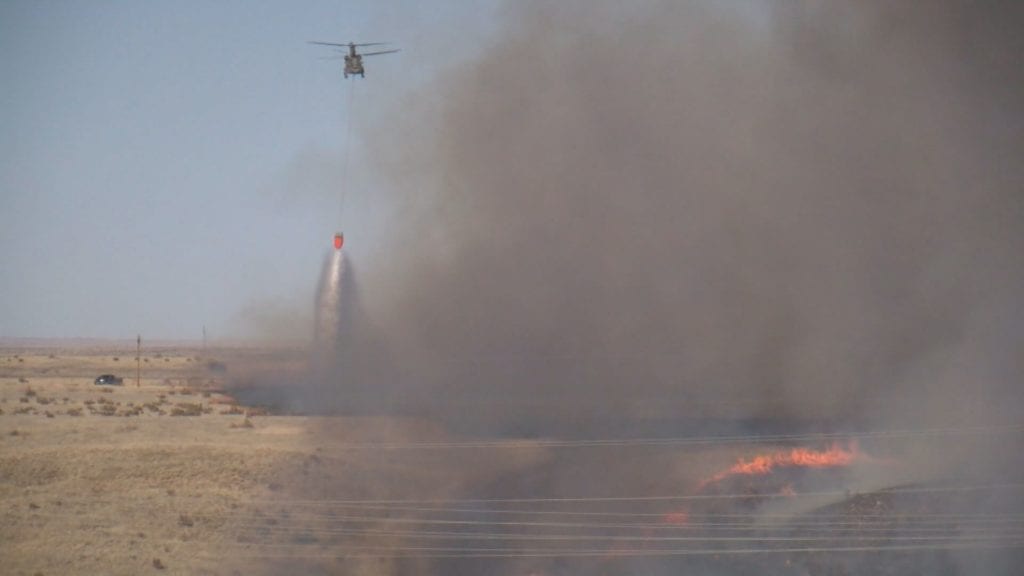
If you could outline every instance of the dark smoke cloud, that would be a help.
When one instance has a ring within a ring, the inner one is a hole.
[[[709,434],[772,429],[919,429],[1019,423],[1023,414],[1024,167],[1022,3],[936,1],[924,3],[856,2],[514,2],[506,8],[500,36],[472,63],[461,66],[401,106],[375,115],[366,157],[394,181],[389,244],[345,276],[349,325],[327,342],[329,362],[316,365],[305,405],[336,413],[428,416],[462,432],[569,435],[606,438],[632,434]],[[687,485],[671,466],[690,467],[679,455],[570,451],[547,454],[527,470],[453,488],[453,497],[522,497],[672,493]],[[1024,464],[1007,436],[966,438],[894,441],[885,448],[905,458],[874,476],[846,480],[856,491],[939,480],[1019,482]],[[1005,554],[900,556],[888,568],[909,573],[1012,573],[1020,551]],[[758,555],[748,565],[654,560],[622,565],[638,573],[795,573],[788,563],[772,572]],[[438,565],[435,573],[587,573],[594,564],[541,560]],[[980,495],[963,510],[1022,510],[1020,490]],[[422,476],[455,470],[468,475],[474,466],[442,454]],[[877,573],[878,556],[852,556],[846,573]],[[848,558],[825,558],[813,574],[841,568]],[[331,479],[351,478],[341,466]]]
[[[571,399],[580,410],[654,416],[710,410],[746,418],[891,418],[890,406],[910,425],[1004,418],[1020,407],[1024,218],[1020,69],[1022,9],[1018,3],[931,2],[926,4],[777,2],[753,6],[667,2],[619,3],[525,2],[509,6],[502,35],[477,61],[438,80],[434,96],[418,96],[370,144],[390,151],[379,164],[409,196],[398,198],[394,243],[385,262],[374,262],[368,304],[399,364],[406,363],[420,385],[499,404],[511,397]]]

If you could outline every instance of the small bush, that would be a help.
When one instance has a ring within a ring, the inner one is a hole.
[[[25,389],[24,395],[27,397],[34,397],[38,393],[29,386]],[[19,378],[19,382],[27,384],[28,380],[24,378]]]
[[[164,570],[166,567],[159,558],[154,558],[152,562],[153,567],[158,570]]]
[[[66,414],[70,416],[78,417],[82,416],[82,409],[80,408],[71,408],[66,411]]]
[[[192,527],[194,524],[194,520],[186,514],[179,514],[179,526]]]
[[[203,412],[203,408],[201,404],[195,403],[180,402],[172,409],[171,414],[173,416],[200,416]]]
[[[23,377],[19,377],[18,382],[19,380],[19,383],[27,384],[29,381],[27,378]],[[31,388],[28,389],[31,390]]]

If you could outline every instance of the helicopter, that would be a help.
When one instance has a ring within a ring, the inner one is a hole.
[[[347,78],[351,75],[358,75],[365,79],[365,71],[362,61],[362,57],[399,52],[399,49],[383,50],[374,52],[362,53],[357,53],[357,47],[372,46],[379,46],[389,44],[384,42],[362,43],[337,43],[313,41],[308,42],[312,44],[348,48],[348,53],[344,57],[345,64],[344,71],[344,77]]]

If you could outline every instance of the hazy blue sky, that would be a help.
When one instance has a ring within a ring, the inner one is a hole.
[[[277,318],[311,310],[315,280],[334,229],[345,227],[353,253],[372,256],[374,235],[388,233],[374,224],[377,186],[385,186],[359,156],[359,133],[373,127],[372,117],[425,90],[445,68],[479,52],[495,28],[495,2],[390,2],[118,1],[61,2],[32,0],[0,2],[0,275],[0,336],[133,338],[138,331],[152,338],[198,338],[204,324],[216,338],[272,331]],[[396,42],[402,53],[368,60],[368,78],[353,87],[341,79],[341,62],[321,60],[331,49],[307,45],[306,40]],[[353,123],[349,169],[344,171],[350,96],[356,109],[367,114]],[[351,183],[343,219],[334,182]]]

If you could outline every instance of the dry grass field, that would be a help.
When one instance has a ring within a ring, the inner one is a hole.
[[[273,415],[260,408],[241,406],[223,391],[228,380],[242,374],[269,374],[286,391],[302,368],[301,354],[280,350],[163,348],[146,350],[138,383],[133,351],[80,346],[0,349],[0,573],[17,575],[92,574],[207,574],[211,575],[352,574],[356,575],[443,574],[665,573],[686,567],[711,573],[833,574],[876,573],[883,565],[902,573],[962,573],[962,567],[986,560],[989,573],[1010,573],[1019,558],[1018,521],[1006,526],[995,493],[981,501],[914,488],[924,476],[904,464],[917,449],[893,439],[867,447],[874,454],[800,451],[787,444],[742,443],[561,448],[542,439],[476,438],[452,434],[440,423],[411,418]],[[890,540],[866,540],[883,551],[921,535],[942,541],[916,554],[808,555],[694,559],[645,555],[654,535],[714,536],[719,529],[687,524],[689,515],[720,514],[747,524],[732,528],[742,541],[748,530],[764,530],[746,500],[616,502],[615,496],[693,494],[703,490],[701,498],[716,494],[838,493],[823,500],[792,498],[802,514],[819,514],[831,532],[802,533],[787,525],[774,528],[776,539],[836,537],[821,546],[848,546],[847,522],[870,531],[902,529]],[[1000,544],[999,555],[976,551],[965,565],[942,548],[972,545],[976,534]],[[953,516],[984,524],[933,526],[888,523],[924,513]],[[884,478],[860,485],[878,493],[850,494],[853,472]],[[567,547],[597,550],[592,557],[561,559],[547,552]],[[497,550],[500,558],[445,557],[451,551]],[[93,379],[108,372],[125,378],[120,386],[99,386]],[[763,467],[781,469],[766,480],[735,469]],[[837,457],[839,467],[820,461],[824,457]],[[810,460],[793,469],[797,455]],[[892,485],[911,492],[885,493]],[[951,443],[927,444],[949,451]]]
[[[6,351],[0,358],[0,530],[4,574],[135,573],[159,569],[171,573],[214,573],[224,564],[211,556],[224,541],[230,513],[266,490],[275,469],[289,460],[303,457],[296,426],[261,417],[249,418],[225,396],[214,392],[220,383],[193,350],[165,350],[146,354],[141,382],[136,383],[133,356],[109,349],[51,349]],[[126,377],[122,386],[94,386],[93,379],[104,372]]]
[[[205,359],[194,349],[168,349],[144,351],[141,382],[135,383],[134,351],[78,347],[1,350],[0,359],[0,574],[262,574],[295,573],[294,544],[314,553],[319,549],[300,535],[272,539],[254,528],[273,526],[295,515],[273,502],[324,497],[330,493],[379,498],[415,494],[439,497],[493,470],[513,468],[534,458],[527,449],[515,457],[477,461],[478,475],[453,466],[426,466],[415,459],[345,450],[344,445],[365,440],[402,442],[445,438],[435,426],[407,420],[361,418],[333,419],[270,415],[238,406],[220,390],[224,374],[244,363],[250,371],[262,361],[281,363],[273,351],[245,350],[217,351]],[[393,565],[377,559],[364,564],[348,561],[345,569],[367,574],[392,574]],[[121,386],[97,386],[93,378],[108,372],[125,378]],[[300,572],[313,573],[327,569],[324,561],[314,557]],[[331,542],[330,550],[351,550],[358,542]],[[276,561],[273,540],[285,548]]]

